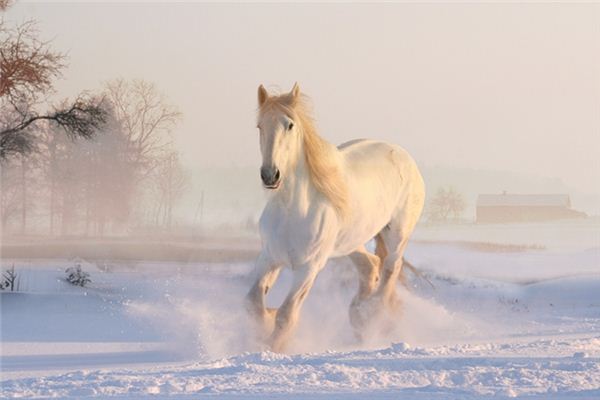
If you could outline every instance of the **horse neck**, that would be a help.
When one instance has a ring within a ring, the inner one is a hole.
[[[302,207],[302,204],[308,201],[309,194],[312,190],[312,184],[306,163],[303,144],[300,144],[300,146],[296,161],[288,176],[285,177],[281,189],[277,192],[276,197],[286,205],[286,207]]]
[[[291,173],[287,177],[283,186],[277,195],[280,199],[287,207],[296,208],[301,214],[305,213],[311,203],[318,197],[319,191],[312,180],[306,158],[305,140],[302,140],[299,147],[296,161]],[[331,162],[335,162],[338,158],[338,149],[323,139],[319,137],[317,138],[321,143],[328,150],[318,156],[322,157],[327,157]]]

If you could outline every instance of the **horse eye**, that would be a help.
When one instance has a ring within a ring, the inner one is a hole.
[[[294,127],[294,123],[293,122],[289,122],[288,128],[286,129],[290,130]]]

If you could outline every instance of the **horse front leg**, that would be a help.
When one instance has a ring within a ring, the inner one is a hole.
[[[301,307],[313,284],[319,270],[318,266],[310,264],[305,264],[294,269],[293,285],[288,295],[280,307],[277,311],[275,321],[275,327],[270,340],[272,350],[276,352],[280,352],[284,351],[297,324]]]
[[[256,325],[256,330],[261,341],[265,341],[273,331],[275,322],[276,309],[266,307],[265,302],[266,295],[275,282],[281,270],[281,265],[273,262],[269,256],[263,251],[259,256],[256,265],[257,278],[246,296],[246,307],[251,317]]]

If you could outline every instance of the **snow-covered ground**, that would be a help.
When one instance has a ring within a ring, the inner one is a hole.
[[[374,334],[366,343],[357,343],[349,327],[347,309],[356,287],[354,272],[346,259],[332,261],[321,274],[303,309],[300,325],[289,354],[276,354],[262,350],[254,341],[241,305],[248,286],[252,263],[119,263],[83,264],[93,280],[87,289],[64,283],[64,269],[74,262],[57,260],[2,260],[3,268],[14,264],[20,275],[20,293],[1,293],[1,398],[80,398],[89,396],[127,398],[154,395],[193,399],[201,395],[231,398],[346,398],[465,399],[486,397],[571,398],[600,398],[600,244],[597,231],[584,231],[585,240],[564,242],[513,235],[515,247],[472,244],[473,238],[459,232],[448,242],[412,242],[406,256],[434,285],[421,278],[409,278],[409,289],[399,286],[403,301],[403,314],[390,332]],[[281,301],[290,283],[290,273],[284,273],[268,299],[272,306]],[[420,234],[426,239],[441,233]]]

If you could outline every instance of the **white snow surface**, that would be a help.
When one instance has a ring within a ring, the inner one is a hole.
[[[230,398],[345,398],[460,399],[483,398],[600,398],[600,247],[493,252],[453,244],[412,243],[406,257],[433,283],[411,276],[407,287],[398,286],[403,302],[403,314],[392,326],[374,328],[367,342],[357,342],[352,333],[346,312],[356,287],[356,276],[347,259],[334,260],[324,269],[306,302],[298,329],[288,354],[273,354],[254,341],[243,307],[243,297],[251,281],[252,263],[220,264],[129,263],[83,264],[93,280],[88,288],[73,287],[64,281],[64,269],[74,263],[66,260],[3,260],[3,269],[13,264],[20,275],[20,293],[1,293],[1,398],[138,398],[147,396],[177,398],[217,397]],[[290,283],[290,273],[285,271],[267,300],[272,307],[282,300]]]

